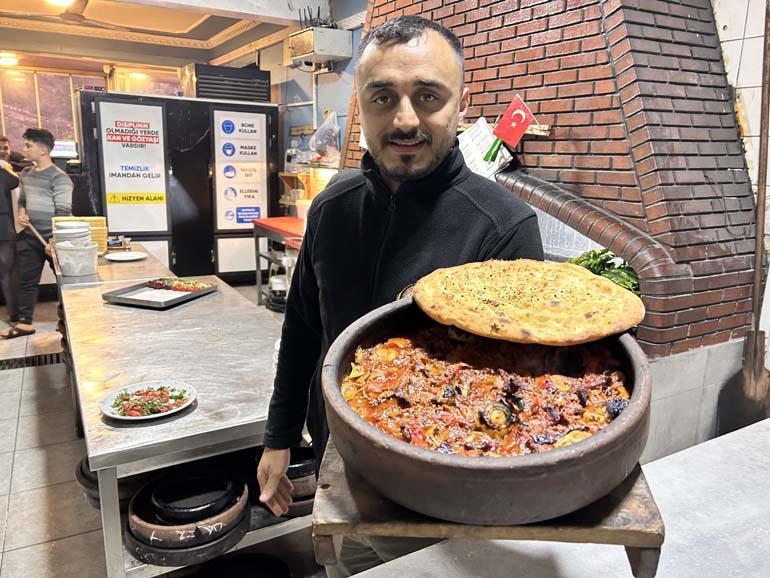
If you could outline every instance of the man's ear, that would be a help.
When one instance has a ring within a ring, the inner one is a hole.
[[[462,126],[470,104],[470,90],[466,85],[463,90],[460,102],[460,108],[458,118],[458,126]]]

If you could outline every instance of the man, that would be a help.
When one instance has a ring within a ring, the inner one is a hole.
[[[22,154],[15,151],[12,151],[10,141],[6,135],[0,135],[0,159],[9,163],[11,168],[14,172],[19,173],[25,168],[32,166],[34,164],[27,159]]]
[[[20,282],[19,294],[15,316],[10,319],[16,324],[0,335],[4,340],[34,334],[33,314],[38,294],[38,286],[43,267],[50,254],[50,246],[44,246],[28,227],[32,226],[48,241],[52,235],[52,217],[57,216],[66,216],[71,214],[72,181],[63,171],[54,165],[50,157],[50,152],[54,146],[54,137],[48,130],[29,128],[23,135],[25,156],[37,165],[24,169],[21,175],[21,193],[19,199],[19,223],[26,228],[17,238],[17,254]]]
[[[363,132],[369,149],[362,162],[362,170],[342,174],[315,199],[307,217],[307,229],[289,293],[277,371],[264,440],[265,450],[257,471],[262,500],[276,515],[287,511],[292,486],[286,476],[290,448],[300,443],[305,415],[319,461],[328,436],[319,370],[329,345],[349,324],[373,309],[394,300],[401,290],[437,268],[490,259],[543,258],[536,216],[528,206],[500,186],[469,171],[456,142],[456,130],[469,104],[469,90],[464,85],[462,44],[450,31],[432,22],[411,15],[392,20],[369,32],[362,41],[355,76]],[[327,571],[341,575],[357,572],[427,544],[399,539],[357,540],[345,537],[338,566]]]
[[[16,228],[13,198],[13,191],[19,186],[19,178],[11,169],[10,163],[0,157],[0,287],[4,298],[9,319],[14,319],[16,315],[16,301],[18,293],[18,282],[16,262]]]

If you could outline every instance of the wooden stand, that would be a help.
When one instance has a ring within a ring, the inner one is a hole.
[[[322,463],[313,512],[313,538],[316,561],[323,565],[335,565],[337,561],[333,540],[333,536],[350,535],[483,539],[532,540],[623,545],[626,550],[633,574],[637,578],[653,578],[656,574],[661,546],[664,540],[664,525],[656,504],[640,467],[636,468],[623,484],[606,497],[574,513],[552,520],[528,525],[508,526],[488,526],[468,525],[446,522],[410,511],[381,496],[353,471],[347,470],[331,440]]]

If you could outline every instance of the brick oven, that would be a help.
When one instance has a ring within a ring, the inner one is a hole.
[[[547,137],[526,137],[517,154],[518,167],[498,174],[498,181],[527,202],[626,259],[639,274],[647,315],[636,336],[660,373],[681,380],[670,368],[691,366],[692,382],[657,387],[673,396],[697,390],[690,398],[674,400],[679,404],[694,404],[697,413],[683,438],[648,454],[650,458],[709,437],[715,432],[718,389],[741,367],[741,340],[750,328],[754,225],[754,201],[710,1],[699,0],[370,0],[367,12],[367,28],[403,14],[418,14],[451,28],[463,41],[466,59],[466,82],[472,93],[469,121],[484,116],[492,123],[517,93],[525,99],[540,123],[553,127]],[[345,165],[357,168],[363,151],[358,147],[360,127],[353,94],[346,137]]]

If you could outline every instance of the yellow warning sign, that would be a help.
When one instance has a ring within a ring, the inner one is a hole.
[[[164,192],[150,193],[109,193],[107,196],[107,204],[166,204],[166,195]]]

